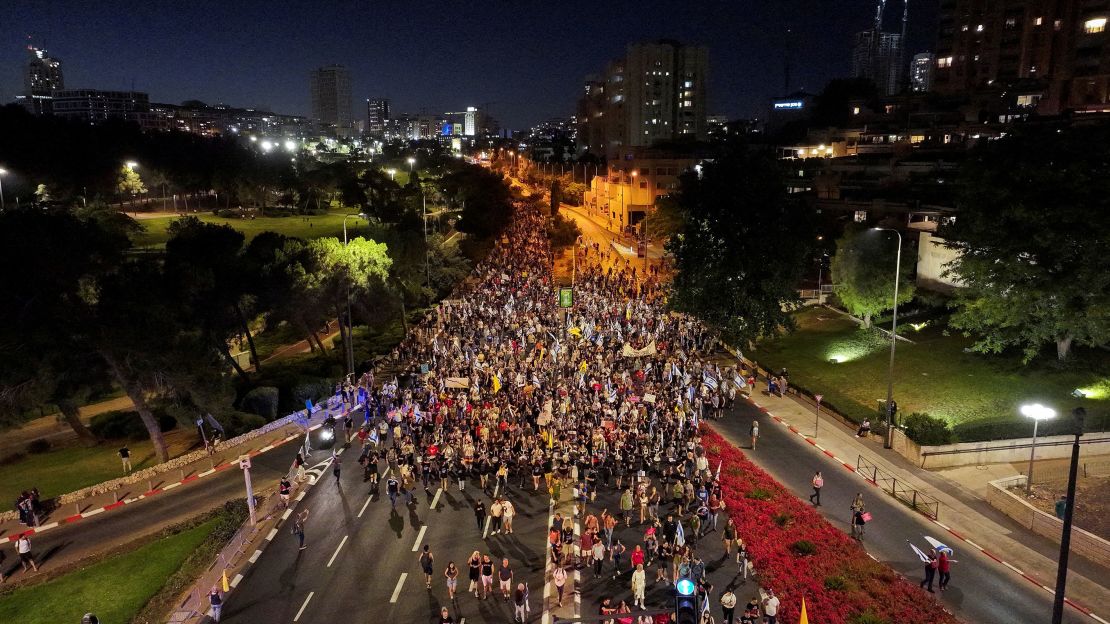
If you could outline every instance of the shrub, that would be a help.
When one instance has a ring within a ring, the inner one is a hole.
[[[954,441],[954,435],[947,422],[943,419],[930,416],[926,413],[920,413],[914,412],[904,420],[905,433],[910,439],[921,445],[940,445],[949,444]]]
[[[27,445],[26,449],[28,454],[41,454],[50,450],[51,446],[49,440],[40,438],[32,441]]]
[[[101,439],[143,439],[149,435],[138,413],[134,411],[122,411],[118,410],[103,413],[93,417],[88,428]],[[165,432],[174,429],[177,425],[177,421],[159,408],[152,408],[154,415],[157,420],[161,431]]]
[[[330,397],[334,390],[333,384],[325,379],[303,378],[292,389],[291,393],[295,403],[302,409],[306,400],[312,400],[314,404],[318,403],[322,397]]]
[[[790,513],[782,512],[774,515],[772,519],[776,525],[782,528],[785,528],[790,525],[793,521],[793,517]]]
[[[757,500],[769,500],[773,497],[773,493],[767,489],[759,488],[754,488],[746,494],[746,498]]]
[[[220,419],[221,424],[224,428],[224,439],[229,439],[263,426],[269,421],[259,415],[236,411],[233,411],[223,415]]]
[[[847,587],[848,583],[847,579],[842,576],[836,575],[834,576],[829,576],[824,579],[824,586],[826,590],[837,591],[845,589]]]
[[[807,540],[798,540],[791,545],[791,549],[797,556],[809,556],[815,554],[817,549],[815,544],[811,541]]]
[[[849,618],[848,623],[851,624],[890,624],[890,622],[878,616],[872,611],[869,610],[862,613],[855,614]]]
[[[278,388],[271,386],[262,386],[253,389],[244,396],[241,406],[242,410],[262,417],[269,421],[275,420],[278,414],[279,392]]]

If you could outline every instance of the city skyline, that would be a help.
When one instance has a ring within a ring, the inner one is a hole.
[[[261,10],[246,3],[228,7],[202,1],[169,15],[141,3],[115,2],[112,9],[15,3],[0,24],[0,100],[11,102],[22,88],[22,67],[27,43],[46,48],[64,63],[68,87],[147,91],[153,101],[177,103],[190,98],[306,116],[312,109],[303,78],[314,68],[337,63],[351,68],[353,100],[389,96],[396,111],[445,110],[483,104],[509,128],[521,129],[548,118],[572,116],[584,76],[625,53],[627,44],[665,38],[708,47],[711,60],[707,112],[731,117],[763,117],[769,98],[782,95],[786,27],[792,30],[791,90],[819,91],[829,79],[850,75],[851,34],[867,26],[873,13],[872,1],[854,0],[833,6],[813,0],[793,0],[771,6],[717,6],[691,11],[672,1],[622,4],[599,16],[585,3],[566,3],[538,10],[501,11],[493,5],[472,7],[462,14],[453,5],[433,2],[421,6],[426,22],[395,2],[376,5],[373,20],[360,20],[347,9],[317,7],[309,14],[281,8]],[[935,35],[935,7],[913,6],[907,57],[932,48]],[[411,37],[424,22],[433,34]]]

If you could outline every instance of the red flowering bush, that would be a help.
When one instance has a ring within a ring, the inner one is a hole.
[[[743,538],[763,586],[773,589],[782,602],[779,621],[797,622],[802,596],[806,599],[810,620],[830,624],[847,624],[856,616],[867,612],[890,623],[954,624],[958,621],[923,590],[905,580],[888,567],[871,559],[860,545],[848,535],[834,527],[812,508],[793,495],[707,425],[702,426],[702,441],[712,465],[721,462],[720,482],[728,513],[736,524],[739,536]],[[809,543],[799,550],[799,543]]]

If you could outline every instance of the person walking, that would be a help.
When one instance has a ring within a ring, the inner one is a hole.
[[[483,555],[481,561],[481,570],[482,599],[488,599],[493,590],[494,565],[489,555]]]
[[[772,589],[768,589],[768,596],[763,601],[763,608],[766,624],[776,624],[777,620],[777,612],[781,602]]]
[[[486,516],[486,509],[483,501],[479,500],[475,503],[474,512],[478,530],[482,531]]]
[[[732,624],[734,619],[734,611],[737,603],[737,599],[730,586],[725,588],[725,590],[720,599],[720,603],[722,608],[722,624]]]
[[[813,492],[809,497],[810,502],[816,507],[821,506],[820,498],[821,490],[823,487],[823,478],[821,473],[818,469],[811,481]]]
[[[31,542],[27,534],[23,534],[16,540],[16,550],[20,559],[23,571],[26,572],[29,565],[33,571],[38,572],[37,565],[34,559],[31,550]]]
[[[210,604],[210,609],[209,613],[212,621],[217,623],[220,622],[221,613],[222,609],[223,597],[218,587],[213,587],[208,596]]]
[[[459,573],[458,569],[453,561],[451,561],[445,570],[444,575],[446,580],[446,584],[450,600],[454,602],[456,598],[455,596],[457,589],[457,584]]]
[[[296,535],[299,541],[299,550],[305,550],[305,539],[304,526],[310,511],[306,509],[295,517],[291,530],[292,534]]]
[[[633,606],[637,606],[641,609],[646,609],[644,604],[646,585],[646,577],[643,564],[641,563],[636,565],[635,571],[633,571],[631,581],[631,588],[633,595]]]
[[[500,499],[494,499],[490,509],[491,524],[490,529],[490,535],[500,533],[503,513],[503,506]]]
[[[514,578],[513,571],[507,558],[503,558],[498,572],[499,582],[499,586],[505,601],[509,601],[512,584]]]
[[[391,508],[395,508],[396,500],[400,490],[400,484],[396,477],[391,473],[387,481],[387,493],[391,503]]]
[[[291,484],[287,476],[282,476],[282,477],[279,483],[279,495],[282,509],[288,508],[291,489]]]
[[[128,475],[132,470],[132,465],[129,447],[124,446],[118,450],[118,454],[121,460],[123,471]]]
[[[513,595],[514,613],[514,622],[524,623],[526,620],[528,594],[527,589],[524,583],[519,583]]]
[[[947,589],[950,578],[950,568],[951,562],[947,551],[940,551],[938,558],[939,586],[940,591],[944,591]]]
[[[502,525],[505,534],[512,534],[513,530],[512,521],[516,514],[515,506],[508,500],[503,498],[502,503]]]
[[[337,487],[340,487],[341,463],[338,457],[336,457],[332,464],[335,481]]]
[[[861,541],[864,533],[864,526],[866,521],[863,515],[865,511],[865,505],[862,494],[859,491],[850,506],[851,516],[850,522],[851,528],[851,536]]]
[[[438,620],[438,624],[455,624],[455,619],[451,616],[447,607],[443,606],[440,611],[440,615]]]
[[[556,565],[552,573],[552,578],[557,594],[557,606],[561,607],[567,579],[567,572],[563,566],[556,564]]]
[[[472,554],[468,561],[468,577],[470,582],[468,592],[473,593],[476,598],[480,598],[479,589],[481,564],[482,564],[480,552],[476,550]]]
[[[754,450],[756,446],[759,435],[759,425],[758,421],[753,420],[749,433],[751,440],[751,449]]]
[[[426,584],[426,589],[431,589],[431,585],[433,573],[433,569],[434,557],[428,544],[425,544],[418,558],[419,563],[425,576]]]
[[[920,583],[920,587],[925,588],[931,593],[935,593],[933,587],[934,578],[938,567],[937,555],[935,549],[930,549],[928,555],[928,559],[925,563],[924,569],[925,577]]]

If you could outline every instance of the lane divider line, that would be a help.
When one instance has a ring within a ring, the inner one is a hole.
[[[410,552],[416,552],[419,550],[420,544],[425,534],[428,525],[422,525],[417,535],[416,539],[412,548]]]
[[[366,501],[357,515],[358,518],[361,518],[365,512],[372,499],[372,497],[368,497]]]
[[[293,622],[297,622],[307,606],[309,602],[315,593],[310,591],[305,600],[298,611],[293,619]]]
[[[326,567],[331,567],[341,550],[348,540],[348,536],[345,535],[342,539],[338,546],[329,560]]]
[[[409,573],[401,573],[390,599],[390,603],[393,604],[397,603],[401,590],[406,579]]]

